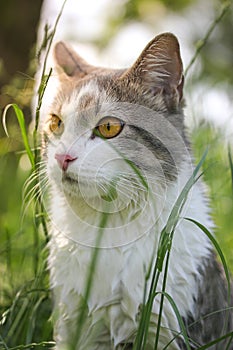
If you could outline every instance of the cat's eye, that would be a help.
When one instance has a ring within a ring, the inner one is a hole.
[[[51,118],[49,123],[49,127],[51,132],[56,135],[61,135],[64,129],[64,125],[63,121],[56,115],[55,114],[51,115]]]
[[[100,120],[94,131],[94,135],[104,138],[108,139],[113,138],[119,135],[122,130],[124,126],[124,122],[118,118],[108,116],[110,117],[105,117]]]

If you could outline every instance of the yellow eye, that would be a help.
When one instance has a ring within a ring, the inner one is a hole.
[[[51,132],[56,135],[61,135],[64,130],[64,124],[60,118],[57,115],[53,114],[55,115],[51,115],[51,118],[49,123],[49,127]]]
[[[95,135],[108,139],[118,136],[122,130],[124,126],[124,122],[121,120],[115,117],[104,117],[104,118],[100,120],[96,128],[95,129]]]

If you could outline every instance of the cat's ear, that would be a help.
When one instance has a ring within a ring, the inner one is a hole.
[[[62,41],[57,43],[56,43],[54,47],[54,57],[57,68],[61,68],[65,75],[70,78],[74,77],[78,78],[82,78],[94,70],[94,66],[89,65],[82,57],[78,55],[74,49],[63,42]]]
[[[183,69],[178,40],[172,33],[164,33],[157,36],[151,41],[147,45],[133,66],[128,72],[128,74],[132,75],[138,79],[139,78],[146,88],[152,92],[156,93],[163,90],[164,93],[171,95],[173,91],[176,91],[179,97],[179,101],[182,97],[183,81]]]

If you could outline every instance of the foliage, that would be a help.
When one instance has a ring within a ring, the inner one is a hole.
[[[207,192],[210,199],[210,205],[212,209],[212,214],[216,227],[216,235],[224,252],[225,252],[230,269],[233,271],[233,259],[232,255],[233,239],[233,220],[232,222],[233,204],[232,177],[231,165],[229,156],[232,152],[231,147],[227,145],[224,141],[222,133],[205,123],[199,126],[193,131],[192,139],[196,157],[198,159],[208,145],[209,151],[203,167],[204,169],[204,179],[208,186]]]

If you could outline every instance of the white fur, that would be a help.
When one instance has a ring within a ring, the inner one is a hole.
[[[88,302],[89,312],[93,317],[93,322],[97,322],[105,314],[109,326],[109,330],[112,341],[116,345],[130,337],[130,331],[135,331],[137,326],[136,321],[139,306],[142,302],[146,271],[153,255],[154,247],[158,240],[162,228],[168,217],[169,210],[164,210],[157,223],[149,232],[133,242],[121,247],[101,249],[99,255],[98,263],[95,269],[91,295]],[[92,233],[96,236],[97,230],[75,220],[73,213],[58,193],[53,192],[52,199],[52,222],[59,228],[63,228],[66,223],[66,231],[60,232],[53,228],[50,244],[50,252],[49,263],[52,287],[57,295],[56,308],[64,304],[64,309],[60,316],[60,325],[56,333],[64,333],[62,341],[69,341],[69,333],[65,331],[66,316],[75,319],[78,296],[84,293],[86,281],[93,252],[91,247],[80,244],[79,231],[86,228],[88,234]],[[192,224],[182,219],[175,233],[169,267],[167,286],[166,290],[173,298],[182,316],[193,310],[193,297],[197,295],[197,284],[192,272],[197,270],[201,259],[207,256],[210,245],[205,235]],[[207,211],[199,186],[196,185],[189,202],[189,206],[185,208],[185,216],[198,220],[205,225],[209,226]],[[164,304],[164,318],[162,324],[166,328],[179,331],[179,327],[174,314],[168,302]],[[150,227],[151,223],[149,217],[147,222],[141,222],[140,226],[138,222],[130,228],[136,235],[140,237],[140,231],[144,232],[146,227]],[[167,203],[174,203],[176,198],[176,192],[173,187],[167,194]],[[159,308],[159,297],[154,302],[153,313],[157,316]],[[184,170],[179,179],[183,185],[189,174]],[[126,228],[122,227],[125,237],[129,234]],[[172,334],[165,335],[166,341],[172,338]],[[160,279],[158,290],[160,292],[162,279]],[[89,222],[92,218],[88,217],[85,219]],[[60,340],[58,335],[58,346]],[[71,233],[72,238],[68,238]]]

